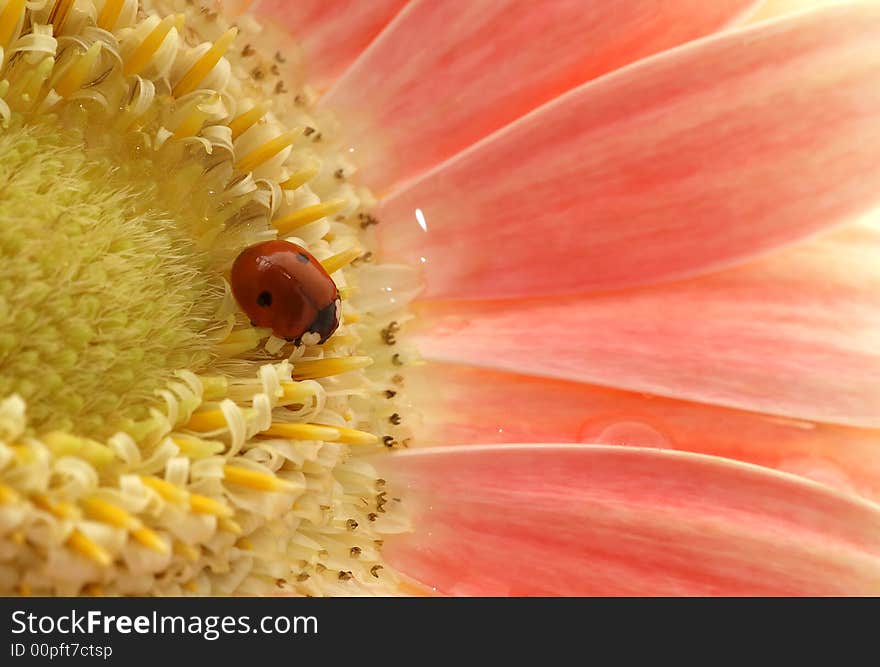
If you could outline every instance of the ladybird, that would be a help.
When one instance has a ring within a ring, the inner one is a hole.
[[[334,282],[321,264],[301,246],[284,240],[271,240],[247,247],[234,261],[230,276],[233,295],[254,326],[271,328],[275,335],[298,344],[306,333],[316,333],[319,337],[319,343],[325,342],[338,327],[340,310],[339,292]]]

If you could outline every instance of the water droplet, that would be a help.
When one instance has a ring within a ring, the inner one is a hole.
[[[587,422],[582,426],[579,438],[581,442],[596,444],[645,447],[665,449],[673,447],[670,439],[655,428],[644,422],[635,420],[611,421],[606,420],[599,422]]]
[[[421,228],[424,232],[427,232],[427,222],[425,216],[423,212],[419,207],[415,211],[415,216],[418,223]]]

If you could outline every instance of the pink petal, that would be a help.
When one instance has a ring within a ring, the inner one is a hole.
[[[382,192],[403,179],[410,178],[449,157],[534,108],[581,83],[653,53],[710,33],[754,5],[754,0],[666,0],[648,3],[638,0],[609,3],[578,0],[495,0],[479,2],[445,2],[418,0],[406,8],[325,97],[324,106],[344,116],[346,132],[358,150],[364,179],[375,189]]]
[[[394,567],[448,595],[875,595],[880,593],[880,507],[797,478],[718,458],[657,450],[569,445],[565,446],[499,446],[411,451],[381,459],[379,464],[413,516],[414,534],[386,540],[386,557]]]
[[[880,501],[880,431],[833,426],[783,418],[577,383],[464,366],[430,363],[407,373],[407,394],[420,408],[421,423],[416,440],[419,446],[541,442],[546,443],[577,442],[683,450],[729,458],[797,474],[838,489]]]
[[[524,301],[436,303],[422,306],[416,341],[425,358],[596,384],[634,391],[809,420],[872,427],[880,425],[880,229],[855,225],[823,240],[801,245],[762,261],[724,273],[669,285],[601,295]]]
[[[320,89],[327,87],[346,69],[406,4],[407,0],[257,0],[254,12],[262,18],[273,20],[290,30],[298,46],[302,48],[305,56],[306,81]]]
[[[384,249],[393,260],[426,264],[428,297],[497,298],[604,290],[703,273],[792,242],[863,213],[880,202],[880,85],[880,4],[856,4],[808,13],[727,33],[656,56],[584,86],[524,118],[448,162],[382,204],[378,212]]]

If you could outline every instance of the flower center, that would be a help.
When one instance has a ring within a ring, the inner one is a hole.
[[[187,14],[172,14],[182,3],[162,0],[57,0],[43,4],[13,0],[0,11],[0,320],[0,550],[10,556],[0,569],[0,593],[137,594],[327,593],[394,589],[396,576],[382,566],[382,536],[406,527],[393,494],[362,455],[407,445],[411,433],[403,384],[411,355],[398,338],[412,290],[390,291],[401,268],[382,266],[370,251],[370,193],[347,181],[354,168],[333,141],[332,126],[310,108],[311,91],[288,92],[280,70],[286,56],[261,49],[266,39],[252,19],[232,27],[221,14],[187,0]],[[290,342],[252,324],[229,292],[230,266],[244,248],[279,237],[305,248],[334,281],[343,304],[340,326],[323,344],[315,334]]]
[[[215,256],[205,249],[222,228],[223,220],[209,188],[194,186],[202,182],[201,168],[179,151],[146,152],[138,149],[130,135],[95,130],[95,125],[75,123],[71,112],[59,121],[17,118],[0,136],[0,242],[5,260],[0,271],[0,311],[10,324],[0,335],[0,397],[16,393],[27,401],[30,425],[38,431],[61,429],[107,436],[130,420],[144,419],[148,408],[157,404],[156,390],[165,386],[179,368],[202,372],[211,363],[212,333],[218,329],[215,317],[224,294]]]

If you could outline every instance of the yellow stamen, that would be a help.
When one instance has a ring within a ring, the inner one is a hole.
[[[166,481],[158,478],[146,475],[141,475],[140,478],[143,483],[150,488],[158,493],[164,500],[181,503],[187,500],[188,494],[185,490]]]
[[[124,0],[106,0],[105,4],[97,20],[97,26],[102,29],[110,31],[114,28],[118,20],[124,5]]]
[[[261,165],[269,160],[288,147],[291,146],[302,133],[301,129],[285,133],[271,140],[266,142],[242,158],[236,165],[237,170],[243,172],[251,172]]]
[[[273,423],[270,427],[260,434],[263,435],[281,437],[294,440],[310,440],[335,441],[339,439],[340,433],[335,427],[300,423]]]
[[[63,98],[67,98],[81,88],[97,61],[102,49],[102,42],[96,41],[87,51],[80,56],[76,58],[72,65],[66,70],[54,87],[56,92]]]
[[[273,226],[278,230],[279,234],[284,235],[301,227],[336,213],[341,210],[347,205],[345,200],[340,199],[338,200],[331,200],[314,205],[305,207],[279,219],[272,222]]]
[[[209,99],[197,104],[192,105],[189,112],[181,123],[176,127],[173,137],[179,139],[197,135],[201,130],[203,125],[211,114],[203,109],[207,106],[215,103],[219,96],[215,95]]]
[[[328,274],[332,274],[351,263],[351,262],[362,254],[362,249],[356,247],[352,247],[325,259],[320,262]]]
[[[110,554],[102,547],[93,541],[80,531],[76,529],[70,535],[66,542],[67,546],[73,550],[105,567],[109,566],[113,562]]]
[[[220,453],[227,447],[221,442],[176,434],[171,436],[172,440],[179,448],[181,453],[189,458],[196,459],[206,458]]]
[[[96,441],[83,437],[76,436],[60,431],[54,431],[42,435],[41,439],[56,457],[71,456],[76,456],[84,459],[96,467],[100,467],[111,463],[115,458],[115,454],[112,449]]]
[[[188,422],[182,428],[199,432],[208,432],[228,428],[225,416],[221,410],[206,410],[208,411],[197,412],[193,414]],[[253,410],[247,408],[242,410],[246,419],[253,415]]]
[[[236,547],[243,550],[253,550],[253,545],[250,540],[245,537],[239,539],[236,543]]]
[[[232,509],[221,502],[210,497],[197,494],[190,494],[189,501],[190,509],[197,514],[208,514],[220,517],[230,516],[234,513]]]
[[[338,357],[296,362],[292,375],[296,380],[314,379],[332,376],[368,367],[374,362],[370,357],[362,356],[353,356],[349,357]]]
[[[162,539],[159,535],[149,528],[143,526],[132,531],[131,532],[132,537],[144,546],[161,554],[167,554],[169,551],[169,547],[166,541]]]
[[[52,10],[48,18],[48,22],[53,25],[53,32],[56,36],[60,33],[72,7],[74,0],[56,0]]]
[[[271,333],[271,329],[256,327],[251,327],[231,332],[227,338],[217,346],[220,357],[232,357],[251,350],[257,347],[262,340],[268,337]]]
[[[146,485],[157,492],[163,499],[173,502],[186,503],[194,513],[221,516],[229,516],[234,512],[221,502],[207,496],[191,493],[164,480],[154,477],[144,475],[140,478]]]
[[[285,190],[295,190],[314,178],[320,171],[316,168],[307,168],[294,173],[286,180],[280,184],[281,188]]]
[[[228,381],[226,377],[222,376],[200,376],[203,392],[202,397],[203,401],[215,401],[226,397],[228,393]]]
[[[26,0],[8,0],[0,16],[0,46],[6,47],[14,35],[17,26],[22,17],[25,8]]]
[[[91,497],[83,500],[82,503],[87,514],[93,518],[104,523],[129,530],[133,530],[139,528],[141,524],[139,520],[132,516],[125,510],[117,506],[96,497]]]
[[[197,562],[199,558],[199,550],[190,545],[178,540],[174,542],[173,552],[177,555],[191,562]]]
[[[264,117],[268,110],[265,104],[259,103],[247,111],[241,114],[229,123],[233,141],[237,139],[261,119]]]
[[[231,465],[225,465],[223,469],[225,479],[228,483],[249,488],[260,491],[274,492],[295,491],[297,487],[290,482],[281,479],[272,474],[256,471],[249,469]]]
[[[31,501],[39,508],[50,513],[58,518],[65,519],[72,519],[79,518],[80,512],[76,506],[65,501],[53,502],[46,496],[42,494],[36,494],[31,497]]]
[[[180,97],[194,91],[197,87],[210,73],[229,49],[237,35],[239,29],[232,27],[225,33],[211,46],[209,50],[198,59],[174,87],[172,93],[173,97]]]
[[[123,71],[126,77],[139,74],[149,63],[162,44],[173,27],[182,28],[185,17],[182,13],[165,17],[150,33],[146,38],[134,51],[124,66]]]
[[[314,394],[314,390],[310,387],[297,382],[284,382],[282,385],[283,395],[279,401],[279,404],[286,405],[303,402],[311,398]]]
[[[95,519],[114,526],[128,530],[134,539],[146,547],[163,554],[169,551],[167,543],[156,533],[142,524],[140,520],[130,514],[122,508],[96,497],[91,497],[82,501],[87,513]]]
[[[14,489],[6,484],[0,483],[0,504],[10,504],[17,503],[20,499],[19,493]]]
[[[340,434],[336,442],[353,445],[368,445],[377,444],[379,440],[377,436],[371,433],[347,427],[331,426]],[[325,426],[320,424],[316,424],[316,426]]]
[[[243,531],[241,527],[238,523],[231,519],[227,518],[221,518],[218,522],[218,529],[235,535],[241,535]]]

